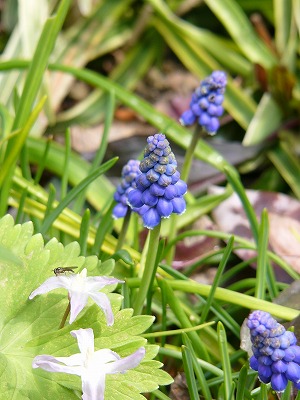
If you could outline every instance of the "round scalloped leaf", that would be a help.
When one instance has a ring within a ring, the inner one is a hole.
[[[28,295],[52,274],[55,267],[71,266],[86,267],[93,272],[99,267],[99,260],[95,256],[85,258],[81,256],[78,243],[71,243],[65,247],[54,238],[45,245],[41,234],[33,235],[33,227],[31,222],[20,225],[15,225],[12,217],[8,215],[0,219],[0,249],[4,249],[4,256],[0,257],[1,286],[0,299],[0,325],[1,329],[0,352],[0,388],[3,398],[8,400],[16,398],[16,392],[18,400],[42,398],[46,400],[59,399],[79,399],[81,391],[81,382],[79,377],[60,373],[51,373],[38,369],[32,369],[32,361],[35,356],[41,354],[50,354],[56,356],[68,356],[79,352],[76,340],[70,334],[71,330],[91,327],[95,331],[95,349],[110,348],[118,352],[121,357],[129,355],[141,346],[145,346],[147,350],[145,358],[139,367],[124,374],[110,375],[106,386],[106,398],[122,400],[145,398],[139,392],[149,392],[161,385],[170,383],[172,379],[167,373],[161,370],[161,363],[152,360],[158,350],[157,346],[148,346],[146,339],[139,335],[153,323],[153,316],[132,316],[132,309],[120,310],[121,296],[115,293],[108,293],[115,317],[114,326],[108,327],[102,310],[91,301],[73,324],[59,330],[59,325],[68,303],[66,291],[62,289],[28,300]],[[113,267],[114,263],[107,263],[102,270],[109,272]],[[111,291],[115,286],[105,287],[105,292]]]

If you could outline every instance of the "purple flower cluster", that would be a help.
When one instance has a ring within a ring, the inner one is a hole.
[[[141,161],[135,160],[129,160],[127,164],[123,167],[121,177],[122,177],[121,182],[117,187],[117,189],[114,195],[114,199],[117,203],[113,210],[113,217],[116,219],[125,217],[125,216],[129,208],[128,203],[128,193],[132,190],[136,188],[135,180],[137,176],[141,174],[139,167]]]
[[[144,157],[140,164],[140,168],[141,174],[135,178],[136,189],[130,190],[128,194],[128,204],[142,217],[144,225],[147,229],[152,229],[159,224],[162,218],[168,218],[172,213],[181,214],[186,211],[186,204],[183,196],[187,190],[187,186],[185,182],[180,179],[180,174],[177,170],[177,163],[174,155],[164,134],[159,133],[152,136],[148,137],[147,142],[148,143],[144,151]]]
[[[227,83],[226,74],[222,71],[214,71],[212,74],[200,82],[200,86],[194,91],[190,104],[190,108],[182,114],[179,120],[182,125],[186,126],[193,125],[198,119],[198,123],[211,135],[215,133],[218,129],[220,124],[218,119],[223,113],[223,109],[222,105],[224,98],[225,87]]]
[[[289,380],[294,383],[296,388],[300,390],[300,347],[296,344],[297,340],[293,332],[286,330],[283,325],[277,322],[269,313],[257,310],[251,313],[248,318],[247,325],[250,331],[253,355],[250,359],[250,367],[258,372],[259,379],[264,383],[271,383],[271,387],[277,392],[282,392],[286,387]]]

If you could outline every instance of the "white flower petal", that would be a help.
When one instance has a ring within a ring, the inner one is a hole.
[[[68,289],[69,285],[68,277],[64,276],[56,276],[48,279],[35,290],[30,294],[29,298],[30,300],[34,298],[35,296],[46,293],[55,289],[60,288],[64,288]]]
[[[114,362],[108,363],[105,366],[105,373],[108,374],[121,373],[125,372],[130,369],[132,369],[138,366],[144,357],[145,355],[145,349],[146,348],[142,347],[137,350],[137,351],[130,355],[124,358],[120,358],[120,359]]]
[[[80,313],[87,303],[88,298],[88,294],[87,293],[74,291],[75,292],[69,291],[70,299],[70,317],[69,324],[73,323],[79,313]]]
[[[82,391],[83,393],[82,400],[104,400],[105,384],[105,373],[102,372],[98,370],[92,370],[94,371],[87,370],[83,376],[81,377],[82,381]]]
[[[71,335],[77,339],[79,349],[82,355],[83,359],[86,359],[88,355],[89,354],[94,352],[94,336],[93,329],[89,328],[85,329],[82,329],[70,331]]]
[[[114,316],[112,310],[110,301],[107,296],[106,294],[100,292],[92,293],[90,291],[89,295],[94,301],[103,311],[106,317],[107,325],[109,326],[113,325],[114,321]]]
[[[34,368],[41,368],[49,372],[61,372],[65,373],[78,375],[81,376],[83,372],[83,367],[81,366],[71,366],[63,365],[61,364],[59,359],[49,355],[39,355],[41,356],[36,356],[33,361],[32,366]]]
[[[120,360],[121,358],[117,353],[109,349],[99,349],[101,350],[97,350],[94,354],[93,364],[96,369],[103,370],[107,369],[106,368],[106,364],[114,362]]]
[[[87,283],[89,292],[90,291],[98,291],[105,287],[105,286],[120,283],[124,283],[124,281],[114,278],[110,277],[100,276],[90,276],[92,277],[87,277]]]

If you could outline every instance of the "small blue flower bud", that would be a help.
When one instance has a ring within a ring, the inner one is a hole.
[[[161,197],[158,201],[156,208],[156,209],[161,217],[164,218],[169,218],[173,211],[173,206],[171,202],[163,197]]]
[[[277,374],[273,374],[271,378],[271,385],[273,389],[277,392],[283,392],[287,386],[288,380],[285,375],[286,374],[279,373]]]
[[[136,190],[132,190],[128,195],[128,204],[132,207],[138,208],[143,206],[142,195],[144,193],[139,190],[137,188]]]
[[[142,215],[144,226],[149,229],[152,229],[160,223],[161,218],[156,208],[152,207]]]
[[[171,200],[173,207],[173,212],[180,215],[184,213],[186,209],[186,205],[185,200],[181,197],[176,197]]]
[[[151,207],[155,206],[156,205],[158,201],[158,197],[151,194],[150,189],[146,189],[143,193],[141,199],[143,204],[145,204]]]

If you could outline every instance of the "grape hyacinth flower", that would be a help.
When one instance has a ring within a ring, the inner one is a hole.
[[[132,354],[126,357],[122,358],[115,352],[109,349],[103,349],[94,351],[94,334],[92,328],[70,331],[71,335],[77,339],[79,349],[80,353],[74,354],[68,357],[55,357],[51,355],[40,355],[35,357],[32,364],[32,368],[41,368],[49,372],[61,372],[80,376],[82,381],[82,400],[103,400],[105,391],[105,380],[107,374],[125,373],[126,371],[137,367],[145,356],[145,348],[141,347]]]
[[[250,359],[250,367],[258,372],[259,379],[264,383],[271,383],[271,388],[277,392],[283,392],[289,381],[293,382],[296,388],[300,390],[300,346],[296,345],[297,340],[294,333],[285,329],[284,326],[279,323],[267,312],[256,310],[250,314],[247,321],[247,325],[250,330],[250,334],[251,338],[253,355]]]
[[[105,315],[107,321],[107,325],[110,326],[114,324],[114,317],[108,296],[104,293],[98,292],[106,286],[124,282],[112,277],[96,276],[87,277],[87,270],[85,267],[80,274],[60,275],[46,279],[46,281],[30,294],[29,299],[33,299],[37,295],[48,293],[48,292],[58,288],[64,288],[68,290],[70,305],[70,318],[69,323],[71,324],[86,305],[89,297],[101,308]]]
[[[131,190],[136,188],[135,180],[141,173],[140,168],[139,170],[140,161],[136,160],[129,160],[127,164],[123,167],[121,175],[122,178],[120,183],[117,187],[116,191],[114,195],[114,199],[117,203],[113,210],[112,216],[116,219],[125,217],[127,212],[130,208],[128,205],[128,194]]]
[[[193,93],[189,109],[182,114],[179,120],[183,126],[189,126],[194,124],[197,120],[199,125],[201,126],[211,135],[215,134],[219,127],[219,118],[224,112],[222,105],[224,98],[224,94],[227,81],[225,72],[221,71],[214,71],[212,74],[200,82],[200,86]]]
[[[142,217],[144,225],[147,229],[152,229],[159,224],[162,218],[169,218],[172,213],[181,214],[185,212],[186,208],[186,204],[183,196],[187,190],[187,186],[185,182],[180,179],[180,174],[177,170],[177,163],[168,141],[164,134],[159,133],[147,138],[148,143],[144,151],[144,159],[140,162],[140,167],[141,174],[135,179],[136,188],[128,192],[128,204]]]

